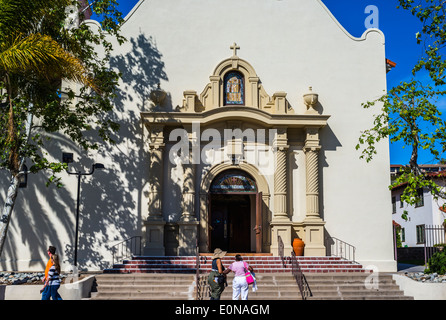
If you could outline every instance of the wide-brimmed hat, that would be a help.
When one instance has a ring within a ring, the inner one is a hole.
[[[222,251],[220,248],[216,248],[214,251],[214,253],[212,259],[219,258],[221,258],[225,256],[227,252],[226,251]]]

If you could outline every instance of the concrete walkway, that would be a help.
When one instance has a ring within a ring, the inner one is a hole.
[[[426,267],[418,265],[406,264],[398,263],[397,267],[398,271],[398,273],[411,272],[424,272],[425,268]]]

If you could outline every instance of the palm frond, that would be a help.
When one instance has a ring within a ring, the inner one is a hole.
[[[56,10],[63,9],[74,1],[70,0],[31,0],[33,1],[25,0],[0,0],[0,37],[15,32],[19,32],[27,34],[37,32],[39,26],[46,16],[51,15]]]
[[[37,33],[26,36],[19,34],[14,37],[10,37],[11,40],[0,45],[0,72],[6,72],[12,74],[23,74],[29,72],[34,72],[47,79],[62,78],[82,83],[90,87],[95,88],[94,82],[79,59],[65,50],[54,40],[50,36]]]

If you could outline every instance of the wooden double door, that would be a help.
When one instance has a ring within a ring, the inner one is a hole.
[[[216,247],[232,253],[262,252],[261,211],[261,194],[257,193],[253,194],[230,194],[210,194],[209,209],[209,242],[210,252],[213,252]]]

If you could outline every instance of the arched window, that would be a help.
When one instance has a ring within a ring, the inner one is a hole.
[[[224,91],[225,89],[224,104],[227,105],[245,105],[244,96],[244,79],[242,75],[238,72],[230,72],[225,75],[224,82]]]
[[[213,181],[210,188],[210,193],[218,193],[249,192],[253,193],[257,192],[257,187],[255,182],[253,178],[243,171],[237,170],[227,170],[218,175]]]

